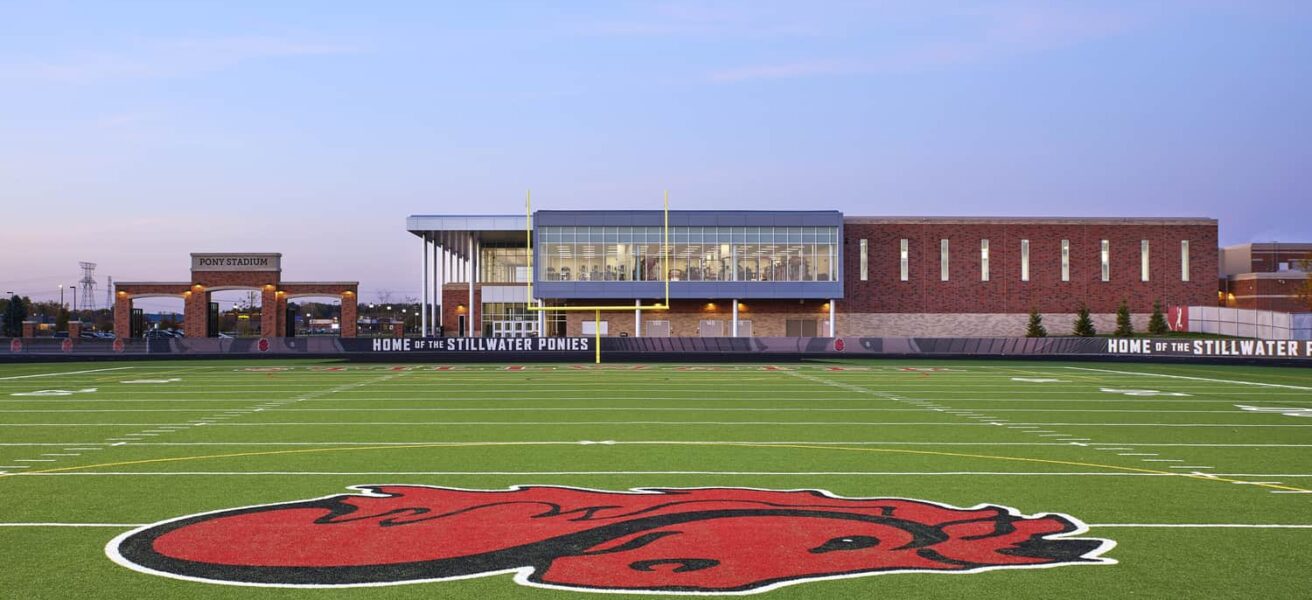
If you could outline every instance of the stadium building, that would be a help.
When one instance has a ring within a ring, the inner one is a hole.
[[[1100,331],[1110,331],[1118,304],[1127,302],[1141,330],[1154,305],[1216,305],[1219,261],[1217,220],[1204,218],[944,218],[846,216],[836,211],[705,211],[669,211],[667,253],[663,211],[538,211],[533,214],[530,245],[525,215],[418,215],[407,218],[407,229],[423,242],[424,333],[432,336],[575,336],[596,334],[595,314],[589,311],[536,311],[528,307],[647,306],[664,302],[668,282],[669,310],[609,310],[601,314],[601,335],[662,337],[889,336],[1022,336],[1030,309],[1038,310],[1053,333],[1067,331],[1081,305],[1089,307]]]

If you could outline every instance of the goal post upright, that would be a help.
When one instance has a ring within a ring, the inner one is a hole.
[[[601,364],[600,340],[601,311],[618,311],[669,310],[670,304],[668,257],[669,253],[669,199],[668,189],[664,193],[663,220],[663,238],[661,262],[661,268],[664,285],[664,302],[651,305],[638,304],[629,306],[598,305],[588,306],[557,306],[533,305],[532,283],[535,276],[533,261],[531,191],[526,192],[526,236],[528,275],[528,295],[527,310],[533,312],[574,312],[589,311],[594,312],[594,363]],[[545,334],[545,329],[538,334]]]

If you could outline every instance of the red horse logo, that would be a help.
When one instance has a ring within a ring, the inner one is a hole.
[[[519,584],[581,591],[691,593],[754,593],[803,581],[899,572],[976,572],[1000,568],[1031,568],[1075,564],[1110,564],[1116,562],[1099,556],[1115,544],[1110,540],[1068,537],[1087,531],[1083,523],[1063,514],[1022,515],[1013,509],[988,504],[964,509],[918,500],[838,497],[820,490],[779,491],[736,488],[654,489],[612,492],[562,487],[534,486],[488,491],[406,485],[354,486],[360,493],[202,513],[145,526],[116,537],[105,549],[113,561],[139,571],[189,580],[246,585],[313,587],[398,584],[514,573]]]

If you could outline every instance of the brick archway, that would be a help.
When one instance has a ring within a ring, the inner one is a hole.
[[[134,298],[154,296],[176,296],[184,299],[184,330],[189,337],[205,337],[208,327],[210,296],[213,291],[229,289],[255,289],[261,293],[261,337],[283,337],[285,331],[287,299],[289,295],[337,296],[341,299],[341,337],[356,337],[358,281],[288,282],[281,280],[281,253],[247,254],[224,254],[192,253],[191,281],[185,282],[119,282],[115,283],[114,329],[118,339],[127,339],[131,334],[132,303]]]

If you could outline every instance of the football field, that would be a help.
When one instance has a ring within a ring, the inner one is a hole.
[[[102,362],[0,365],[0,598],[288,598],[305,599],[650,597],[667,592],[750,594],[758,598],[1312,598],[1312,369],[1161,364],[965,361],[833,361],[777,364],[398,365],[264,359],[260,361]]]

